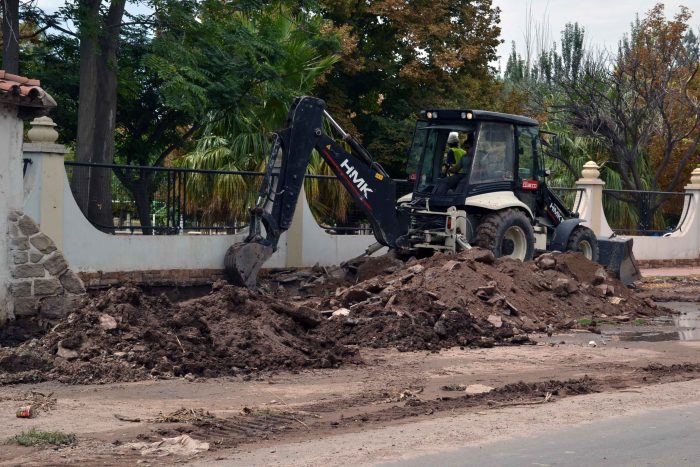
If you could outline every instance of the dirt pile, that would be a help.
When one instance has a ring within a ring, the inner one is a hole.
[[[534,261],[525,263],[505,258],[495,259],[489,250],[474,249],[455,255],[438,255],[418,261],[409,262],[405,268],[387,275],[375,270],[374,277],[347,288],[336,290],[334,296],[320,301],[316,306],[334,315],[321,329],[322,335],[342,343],[378,347],[396,346],[400,350],[437,349],[456,345],[489,346],[500,343],[525,343],[528,339],[526,334],[535,331],[548,332],[593,324],[597,321],[622,322],[659,313],[652,301],[638,298],[618,280],[612,277],[600,266],[585,259],[580,253],[543,254]]]
[[[403,263],[391,257],[372,258],[361,263],[344,278],[338,268],[327,270],[288,271],[278,275],[258,292],[218,283],[208,296],[173,304],[164,295],[151,297],[135,286],[118,287],[84,300],[80,310],[65,318],[43,336],[11,349],[0,349],[0,383],[30,381],[49,378],[71,383],[92,383],[135,380],[156,377],[208,377],[248,374],[266,370],[337,367],[342,363],[360,362],[356,347],[395,347],[401,351],[434,350],[455,346],[483,347],[530,343],[528,334],[595,325],[596,321],[628,321],[661,313],[650,299],[640,299],[603,269],[577,253],[546,254],[527,264],[507,259],[495,259],[490,251],[474,249],[455,255],[438,254],[430,258]],[[281,287],[283,283],[295,283],[295,297]]]
[[[95,383],[136,380],[150,377],[243,375],[266,369],[331,367],[356,359],[355,352],[321,336],[311,335],[306,330],[320,321],[313,310],[291,307],[274,299],[235,287],[219,285],[209,296],[175,305],[163,297],[149,297],[136,287],[128,286],[112,289],[94,298],[85,300],[81,310],[70,315],[41,338],[5,353],[6,365],[0,364],[0,372],[16,372],[29,369],[18,358],[8,356],[27,354],[44,356],[31,361],[30,369],[37,369],[36,361],[50,361],[53,367],[43,376],[71,383]]]

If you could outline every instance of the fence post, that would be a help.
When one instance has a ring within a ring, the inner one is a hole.
[[[700,255],[700,164],[691,172],[690,183],[684,187],[685,192],[691,196],[685,199],[685,203],[683,209],[682,214],[683,224],[678,226],[678,230],[684,234],[688,233],[695,236],[696,250],[698,253],[696,257]]]
[[[37,178],[40,188],[40,197],[38,219],[36,219],[42,231],[51,238],[60,250],[63,245],[63,237],[64,183],[65,177],[64,158],[67,151],[63,145],[57,144],[58,132],[54,129],[56,125],[50,117],[37,117],[30,123],[31,127],[27,134],[30,142],[24,144],[24,157],[31,159],[37,173]]]
[[[593,161],[589,161],[584,164],[582,171],[581,178],[575,182],[576,186],[584,190],[579,192],[574,205],[580,206],[579,211],[580,218],[586,220],[589,227],[598,235],[610,235],[612,232],[608,225],[603,208],[603,191],[605,184],[599,177],[600,175],[599,166]]]

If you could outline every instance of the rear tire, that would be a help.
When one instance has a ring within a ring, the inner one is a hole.
[[[581,252],[589,261],[597,262],[599,257],[599,251],[597,238],[594,232],[589,228],[579,225],[574,229],[569,238],[567,245],[567,251],[574,251]]]
[[[481,223],[477,226],[474,244],[479,247],[491,250],[496,257],[509,257],[523,261],[527,261],[533,259],[535,243],[534,231],[529,219],[523,212],[515,209],[507,209],[490,214],[482,219]]]

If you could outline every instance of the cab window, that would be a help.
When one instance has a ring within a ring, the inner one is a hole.
[[[519,161],[518,168],[519,180],[531,179],[536,178],[535,167],[536,160],[535,153],[537,141],[537,131],[535,128],[527,127],[519,127],[518,146]]]
[[[492,122],[483,122],[480,126],[470,179],[471,184],[475,184],[502,181],[512,181],[514,177],[513,173],[514,161],[514,130],[512,125]]]

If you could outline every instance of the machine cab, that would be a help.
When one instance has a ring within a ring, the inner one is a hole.
[[[539,167],[537,155],[538,126],[535,120],[520,116],[475,110],[451,110],[440,109],[422,111],[416,126],[408,160],[408,177],[415,182],[413,199],[429,198],[431,206],[458,206],[464,204],[466,197],[498,191],[512,191],[527,204],[533,206],[536,200],[527,193],[535,193],[539,186]]]

